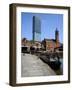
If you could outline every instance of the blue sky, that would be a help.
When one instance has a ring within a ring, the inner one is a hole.
[[[21,38],[25,38],[24,37],[28,39],[28,40],[32,40],[32,33],[33,27],[32,29],[33,25],[32,27],[33,23],[33,16],[36,16],[40,18],[41,22],[41,40],[45,39],[43,38],[51,39],[55,39],[55,33],[56,27],[58,29],[59,33],[59,38],[60,42],[63,42],[63,15],[61,14],[50,14],[36,13],[28,13],[22,12],[21,15]]]

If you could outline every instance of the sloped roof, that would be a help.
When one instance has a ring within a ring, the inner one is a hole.
[[[50,41],[56,42],[56,40],[54,39],[46,39],[46,38],[43,40]]]

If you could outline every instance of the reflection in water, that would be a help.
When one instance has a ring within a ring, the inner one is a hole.
[[[63,58],[60,58],[60,60],[61,64],[59,69],[54,71],[57,73],[55,74],[59,75],[63,75]]]
[[[60,59],[61,64],[60,69],[60,70],[63,75],[63,58]]]
[[[50,54],[49,55],[47,54],[48,55],[43,54],[45,55],[40,55],[40,59],[44,62],[48,64],[56,73],[56,75],[63,75],[63,58],[61,57],[56,56],[55,58],[55,56]]]

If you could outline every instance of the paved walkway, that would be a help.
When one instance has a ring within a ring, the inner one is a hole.
[[[24,77],[38,76],[43,76],[56,75],[54,71],[45,63],[36,56],[35,55],[27,54],[23,55],[22,53],[21,60],[21,76]]]

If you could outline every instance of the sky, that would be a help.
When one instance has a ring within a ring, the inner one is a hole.
[[[37,13],[29,13],[21,12],[21,38],[25,38],[24,37],[28,39],[28,40],[32,40],[32,36],[33,26],[33,16],[37,16],[41,21],[41,40],[45,39],[43,38],[50,39],[55,39],[55,33],[56,27],[58,29],[59,33],[59,40],[62,44],[63,42],[63,14],[51,14]]]

